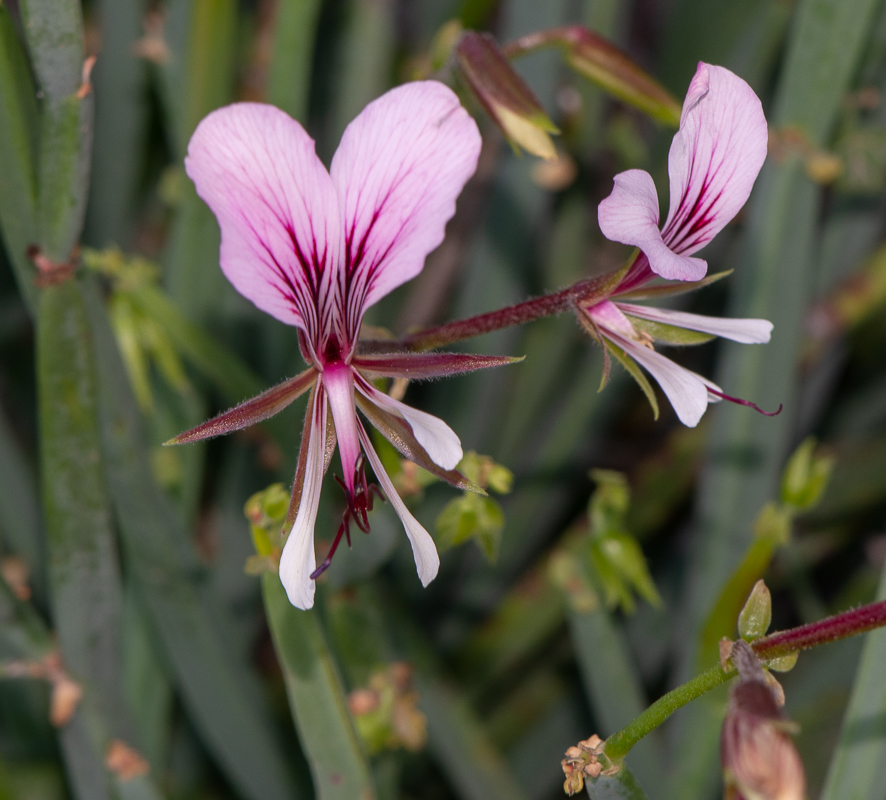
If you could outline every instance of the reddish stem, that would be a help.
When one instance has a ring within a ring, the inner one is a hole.
[[[398,342],[372,342],[373,353],[389,349],[405,349],[413,351],[429,350],[476,336],[519,325],[545,317],[556,315],[568,310],[578,301],[592,300],[596,295],[603,297],[612,292],[613,277],[619,273],[610,273],[606,275],[581,280],[565,289],[504,308],[408,335]]]
[[[768,660],[823,644],[857,635],[886,625],[886,601],[880,601],[835,615],[816,622],[772,634],[752,642],[757,656]]]

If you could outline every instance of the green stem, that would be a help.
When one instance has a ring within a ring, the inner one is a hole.
[[[359,351],[375,353],[403,351],[426,351],[499,330],[525,324],[541,318],[557,315],[580,304],[586,307],[602,301],[613,295],[622,284],[622,280],[640,252],[635,250],[624,266],[606,274],[580,280],[567,288],[493,311],[410,334],[399,340],[362,340]]]
[[[724,683],[736,674],[734,670],[727,674],[719,665],[709,669],[682,685],[667,693],[619,731],[608,738],[605,744],[605,753],[612,761],[620,762],[637,742],[661,724],[675,711],[695,699]]]
[[[752,645],[755,652],[762,660],[767,661],[824,644],[864,633],[886,625],[886,601],[881,601],[841,613],[816,622],[772,634],[754,641]],[[660,698],[627,725],[607,739],[604,748],[605,754],[615,762],[620,762],[637,742],[661,724],[675,711],[736,675],[735,669],[726,672],[718,665],[704,672]]]

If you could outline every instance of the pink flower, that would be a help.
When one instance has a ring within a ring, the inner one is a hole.
[[[630,170],[616,175],[614,191],[598,207],[599,225],[606,238],[638,247],[641,251],[606,299],[578,304],[579,320],[604,348],[608,362],[610,352],[630,370],[655,406],[654,394],[636,364],[642,366],[658,382],[683,424],[696,426],[709,403],[725,399],[758,408],[751,403],[725,395],[716,384],[680,366],[653,350],[655,339],[672,344],[695,344],[718,335],[742,343],[768,343],[773,325],[762,319],[722,319],[619,302],[672,291],[669,287],[642,287],[656,277],[681,281],[703,281],[707,262],[690,256],[709,242],[736,214],[745,203],[767,154],[767,126],[759,99],[744,81],[724,68],[700,63],[684,100],[680,126],[669,153],[670,207],[664,227],[659,231],[659,201],[651,176],[643,170]]]
[[[768,129],[759,99],[747,83],[725,68],[700,63],[684,100],[679,130],[673,139],[669,155],[670,203],[668,216],[662,231],[658,230],[659,214],[658,196],[651,176],[643,170],[630,170],[615,176],[615,189],[598,207],[598,218],[601,230],[608,239],[639,247],[653,273],[668,280],[698,281],[706,274],[706,261],[689,257],[713,239],[744,205],[766,157]]]
[[[426,256],[441,243],[458,195],[476,168],[481,142],[476,125],[450,89],[435,81],[406,84],[371,102],[346,130],[328,173],[315,154],[314,143],[298,123],[271,105],[240,103],[213,112],[200,123],[190,142],[185,166],[199,193],[215,214],[221,229],[220,267],[236,289],[259,308],[300,331],[300,344],[310,369],[172,441],[179,444],[229,432],[269,417],[311,388],[300,455],[286,528],[290,528],[280,560],[279,574],[291,602],[304,610],[313,606],[315,579],[327,567],[343,533],[350,543],[350,521],[366,532],[374,490],[364,475],[364,454],[407,531],[422,584],[435,578],[440,563],[433,540],[399,498],[355,410],[359,409],[406,457],[453,484],[468,489],[468,482],[455,469],[463,454],[458,437],[443,421],[388,397],[370,382],[376,377],[428,378],[508,363],[511,359],[440,353],[361,354],[357,344],[364,310],[421,271]],[[316,569],[313,536],[322,478],[337,441],[348,507],[327,560]]]

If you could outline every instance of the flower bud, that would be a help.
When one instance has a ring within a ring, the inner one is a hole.
[[[510,58],[543,47],[555,46],[561,49],[569,66],[578,73],[611,94],[660,121],[675,127],[680,124],[681,104],[660,84],[643,70],[624,52],[612,43],[587,28],[575,25],[541,31],[524,36],[507,46],[506,51]]]
[[[556,159],[556,150],[549,134],[560,133],[548,116],[530,88],[513,68],[492,36],[468,30],[462,37],[457,47],[458,61],[462,73],[473,92],[508,140],[514,145],[544,159]]]
[[[679,102],[656,81],[652,78],[615,45],[588,29],[576,27],[571,29],[566,52],[566,60],[573,69],[615,96],[647,113],[654,118],[673,125],[679,124],[681,110]]]
[[[747,641],[751,641],[764,635],[768,629],[771,622],[771,595],[763,580],[758,580],[738,617],[738,630],[741,637]]]
[[[833,458],[826,455],[815,455],[816,441],[814,437],[808,437],[797,449],[789,460],[782,477],[781,495],[783,502],[799,510],[807,510],[816,504],[825,489],[833,467]]]
[[[765,674],[748,644],[740,640],[734,646],[732,658],[739,670],[741,680],[732,690],[721,738],[721,758],[726,784],[745,800],[804,800],[806,785],[803,764],[788,732],[791,725],[783,716],[772,688],[765,682]]]

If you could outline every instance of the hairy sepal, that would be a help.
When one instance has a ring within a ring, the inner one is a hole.
[[[263,421],[277,414],[293,402],[313,385],[317,377],[317,372],[313,367],[283,382],[259,395],[208,421],[167,441],[164,445],[176,445],[190,443],[233,432]]]

